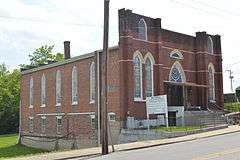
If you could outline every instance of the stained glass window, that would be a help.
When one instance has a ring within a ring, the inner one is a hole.
[[[147,58],[145,63],[146,79],[146,97],[150,97],[153,96],[153,72],[152,70],[153,68],[151,60],[148,58]]]
[[[96,89],[95,86],[95,64],[93,61],[90,67],[90,102],[94,102],[95,100]]]
[[[56,74],[56,105],[60,105],[61,103],[61,72],[58,70]]]
[[[77,83],[78,79],[77,68],[75,67],[73,67],[72,72],[72,104],[77,104],[78,102],[78,97],[77,90],[78,92]]]
[[[145,21],[143,20],[145,19],[141,19],[138,24],[138,38],[143,40],[147,40],[147,26]]]
[[[209,99],[211,100],[215,100],[215,92],[214,77],[214,72],[212,68],[213,67],[209,67]]]
[[[142,93],[141,86],[142,75],[141,71],[142,67],[140,58],[137,55],[134,59],[134,78],[135,82],[134,95],[135,98],[141,98],[142,94],[141,91]]]
[[[172,69],[171,74],[170,81],[176,82],[180,82],[178,83],[183,82],[182,77],[182,75],[179,69],[180,68],[177,68],[176,64]]]

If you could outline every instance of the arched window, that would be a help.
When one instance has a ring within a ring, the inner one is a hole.
[[[175,62],[171,70],[169,79],[171,80],[169,81],[176,82],[180,83],[185,82],[185,75],[183,70],[181,66],[178,62]]]
[[[153,86],[153,63],[154,63],[152,59],[151,58],[147,56],[147,58],[145,60],[145,71],[146,75],[145,73],[146,78],[145,76],[146,84],[146,97],[152,97],[154,93]]]
[[[207,45],[207,49],[208,53],[213,54],[214,53],[213,48],[213,41],[211,37],[209,36],[208,35]]]
[[[78,82],[78,77],[77,68],[74,66],[72,70],[72,104],[75,105],[78,103],[78,95],[77,90],[78,92],[78,88],[77,84],[78,86],[77,80]]]
[[[33,79],[31,76],[29,86],[29,104],[30,108],[33,107]]]
[[[46,103],[46,81],[45,74],[43,74],[41,80],[41,107],[45,107]]]
[[[211,101],[215,101],[215,87],[214,72],[215,72],[214,67],[211,63],[208,68],[209,80],[209,100]]]
[[[94,103],[95,101],[96,88],[94,87],[96,86],[95,83],[96,85],[95,80],[95,64],[96,63],[92,62],[90,68],[90,103]]]
[[[61,73],[59,69],[56,74],[56,106],[60,106],[61,104]]]
[[[143,40],[147,40],[147,27],[146,23],[144,19],[141,19],[138,24],[138,38]]]
[[[142,62],[139,56],[140,55],[138,55],[134,57],[134,80],[135,84],[134,91],[134,97],[136,101],[137,99],[140,100],[142,99]]]

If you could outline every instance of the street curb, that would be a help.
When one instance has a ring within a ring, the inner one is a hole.
[[[198,137],[186,140],[177,141],[173,142],[169,142],[158,144],[151,145],[138,147],[126,149],[120,150],[116,150],[117,152],[126,151],[136,150],[141,149],[154,147],[159,146],[174,144],[179,143],[193,141],[199,139],[203,139],[212,137],[224,135],[229,134],[240,132],[240,130],[236,131],[234,131],[226,133],[224,133],[213,135],[208,136],[204,137],[199,137],[198,139]],[[112,151],[111,153],[113,153]]]

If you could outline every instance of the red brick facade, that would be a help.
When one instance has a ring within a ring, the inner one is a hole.
[[[116,121],[125,121],[127,116],[132,116],[138,119],[146,118],[145,87],[146,85],[144,63],[142,66],[142,84],[143,96],[142,101],[134,101],[134,78],[133,57],[136,52],[140,53],[144,59],[147,54],[151,54],[155,62],[153,69],[154,95],[160,95],[167,94],[166,83],[169,79],[169,75],[173,64],[177,61],[181,64],[188,84],[193,84],[199,87],[193,87],[188,97],[194,107],[200,104],[204,107],[208,107],[208,78],[208,67],[211,62],[214,67],[215,89],[216,105],[223,107],[222,61],[220,36],[216,35],[210,35],[205,32],[197,32],[195,37],[167,30],[161,27],[161,19],[155,19],[135,14],[130,10],[123,9],[119,11],[119,46],[109,50],[108,95],[108,111],[116,114]],[[82,137],[83,140],[90,139],[91,143],[96,140],[97,130],[98,95],[96,94],[95,103],[90,103],[90,66],[93,61],[96,65],[96,92],[97,94],[97,79],[98,75],[97,64],[97,56],[98,51],[89,54],[33,69],[22,72],[21,89],[21,135],[47,136],[52,137],[59,136],[56,131],[56,116],[62,116],[62,126],[60,135],[71,137]],[[78,75],[78,104],[73,106],[71,100],[71,77],[73,65],[77,67]],[[61,106],[56,106],[55,99],[56,73],[59,69],[61,72],[61,88],[62,99]],[[147,33],[147,40],[140,40],[138,37],[138,23],[140,19],[144,19],[148,28]],[[46,107],[40,107],[41,76],[45,73],[46,81]],[[33,108],[29,108],[29,89],[31,76],[33,79]],[[207,53],[207,39],[209,35],[213,39],[214,54]],[[178,50],[183,56],[183,60],[177,60],[170,57],[170,53],[174,50]],[[46,116],[46,132],[42,135],[40,121],[42,115]],[[34,128],[33,132],[29,132],[29,117],[34,117]],[[91,115],[95,115],[95,127],[91,124]],[[198,86],[205,86],[203,89]]]

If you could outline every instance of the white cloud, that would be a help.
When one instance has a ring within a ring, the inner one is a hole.
[[[88,52],[93,51],[102,47],[103,4],[103,0],[90,0],[86,1],[74,0],[12,0],[10,1],[2,1],[0,8],[0,63],[4,62],[13,67],[18,66],[18,64],[27,62],[29,53],[44,44],[55,44],[55,48],[56,52],[63,52],[63,40],[71,40],[72,54],[74,56]],[[118,42],[118,9],[123,8],[133,9],[133,12],[156,18],[162,18],[162,27],[168,29],[192,35],[195,35],[195,32],[205,30],[211,34],[218,34],[222,35],[222,42],[224,73],[224,88],[225,92],[230,92],[230,85],[228,75],[225,71],[227,69],[233,69],[235,76],[234,88],[240,85],[240,73],[238,70],[239,65],[228,65],[240,60],[240,54],[238,54],[240,38],[239,31],[240,25],[238,21],[240,15],[238,7],[240,3],[234,0],[225,1],[223,0],[214,0],[210,1],[206,0],[198,1],[201,3],[196,3],[190,0],[147,0],[111,0],[110,7],[110,45],[116,45]],[[17,17],[17,19],[9,18],[1,18],[2,16]]]

